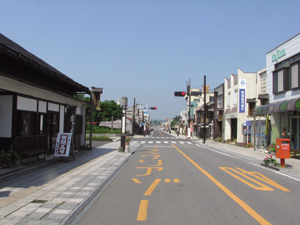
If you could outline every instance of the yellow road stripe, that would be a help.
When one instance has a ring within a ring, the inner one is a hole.
[[[137,221],[146,221],[147,219],[148,204],[148,200],[141,200],[140,203],[139,209],[137,217]]]
[[[159,130],[158,132],[164,137],[164,136]]]
[[[140,160],[140,163],[144,163],[144,160]]]
[[[180,182],[179,179],[173,179],[173,180],[175,183],[179,183]]]
[[[165,179],[166,184],[167,183],[170,183],[172,181],[169,179]]]
[[[146,196],[152,195],[151,194],[155,188],[161,180],[162,179],[154,179],[156,180],[152,183],[148,189],[144,194]]]
[[[135,183],[140,184],[141,182],[137,179],[136,178],[132,178],[132,179]]]
[[[223,185],[207,172],[203,169],[190,158],[180,150],[173,144],[171,143],[172,146],[176,149],[186,158],[197,168],[204,174],[214,183],[230,197],[238,204],[250,215],[260,223],[265,225],[270,224],[270,223],[261,216],[249,206],[239,198],[235,195],[228,189]]]

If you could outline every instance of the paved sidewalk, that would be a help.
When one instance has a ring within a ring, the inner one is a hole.
[[[64,161],[48,162],[25,168],[21,170],[11,172],[7,174],[0,173],[0,224],[10,225],[11,224],[46,224],[52,225],[59,224],[69,224],[77,215],[89,202],[122,167],[131,157],[132,153],[123,153],[117,152],[121,142],[112,142],[96,148],[91,151],[86,151],[76,156],[76,161],[69,160],[69,162]],[[130,147],[131,152],[135,151],[140,145],[133,143]]]

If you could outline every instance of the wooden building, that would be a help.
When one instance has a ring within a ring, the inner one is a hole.
[[[79,147],[84,144],[85,138],[85,122],[86,114],[85,107],[86,103],[75,98],[76,93],[81,93],[90,94],[89,89],[73,80],[3,35],[0,33],[0,150],[10,149],[11,145],[13,149],[18,152],[39,149],[47,150],[47,154],[53,154],[57,135],[59,133],[65,132],[74,134],[74,138],[75,146]]]

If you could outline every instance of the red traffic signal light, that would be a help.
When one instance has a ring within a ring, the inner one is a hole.
[[[184,97],[186,94],[186,92],[182,91],[176,91],[174,94],[175,97]]]
[[[157,110],[157,107],[150,107],[151,110]]]

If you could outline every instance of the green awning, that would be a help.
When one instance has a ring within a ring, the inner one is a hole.
[[[279,111],[287,111],[287,107],[288,103],[290,100],[286,100],[286,101],[281,102]]]

